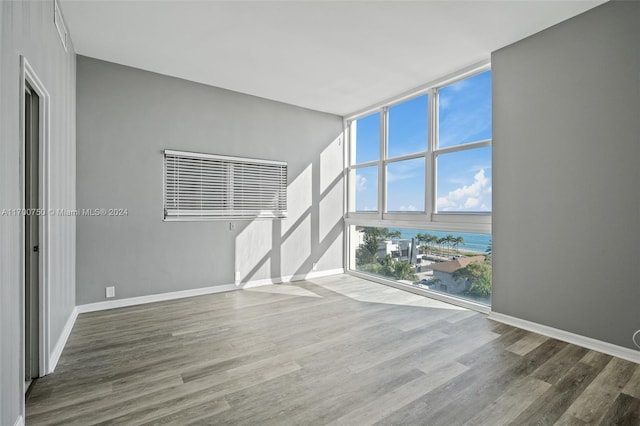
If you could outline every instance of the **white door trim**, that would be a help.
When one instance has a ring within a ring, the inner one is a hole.
[[[50,202],[50,96],[44,85],[26,58],[21,55],[20,60],[20,140],[21,144],[20,155],[20,184],[21,196],[24,197],[25,181],[24,182],[25,164],[25,90],[27,82],[39,98],[39,206],[41,210],[39,214],[39,299],[39,365],[40,375],[45,375],[51,373],[50,358],[50,265],[50,218],[49,214]],[[24,242],[25,234],[24,221],[21,221],[20,255],[21,259],[21,282],[24,283],[25,275],[24,266],[25,262],[24,255],[25,251]],[[24,326],[24,284],[21,293],[22,350],[24,350],[25,331]],[[21,382],[24,375],[24,365],[22,365]],[[23,209],[25,205],[25,201],[23,197],[21,203]]]

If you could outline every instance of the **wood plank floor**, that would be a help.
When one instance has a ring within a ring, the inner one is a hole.
[[[529,425],[640,424],[640,365],[488,320],[487,316],[346,275],[144,305],[80,315],[54,374],[38,380],[26,403],[27,425],[153,424],[314,425],[420,424],[437,425]]]

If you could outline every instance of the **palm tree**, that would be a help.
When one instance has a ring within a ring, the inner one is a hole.
[[[409,263],[398,261],[394,261],[393,267],[394,277],[399,280],[406,280],[415,281],[419,277],[415,274],[415,270],[413,266]]]
[[[400,238],[401,236],[401,231],[398,230],[394,231],[390,231],[386,228],[382,228],[384,233],[386,237],[391,239],[396,238]]]
[[[418,279],[414,267],[409,263],[400,261],[393,259],[391,255],[387,254],[380,265],[375,268],[375,273],[399,280],[407,280],[414,281]]]
[[[451,248],[452,244],[455,240],[455,238],[453,235],[449,234],[444,237],[445,239],[445,241],[448,247],[448,254],[451,255]]]
[[[429,245],[433,247],[437,244],[438,244],[438,237],[435,235],[431,235],[427,234],[428,236],[428,241],[427,239],[428,245]],[[432,251],[434,251],[433,249]]]
[[[437,239],[438,238],[434,236],[427,233],[420,233],[416,234],[415,239],[417,240],[418,244],[422,245],[422,249],[428,254],[428,251],[430,247],[430,244],[434,243]]]
[[[357,263],[359,265],[374,263],[376,261],[379,244],[383,239],[383,237],[378,229],[374,227],[364,227],[362,231],[364,235],[363,243],[358,250],[357,254],[358,258]]]
[[[446,239],[444,238],[437,238],[436,243],[439,247],[440,245],[440,250],[439,254],[442,255],[444,250],[444,245],[446,241]]]
[[[464,239],[462,236],[458,236],[454,238],[453,242],[452,242],[455,249],[459,252],[458,250],[458,246],[461,244],[464,244]]]
[[[489,262],[489,263],[491,262],[492,254],[492,242],[490,242],[486,250],[485,251],[486,257],[485,261]]]
[[[417,233],[414,238],[418,246],[423,250],[425,249],[423,245],[421,244],[426,242],[426,235],[421,233]],[[421,246],[423,247],[420,247]]]
[[[387,228],[367,227],[360,228],[364,235],[363,242],[356,253],[357,259],[357,265],[371,264],[379,261],[378,250],[381,243],[397,233],[399,231],[390,232]]]

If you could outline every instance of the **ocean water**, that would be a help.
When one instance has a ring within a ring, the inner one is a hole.
[[[457,246],[460,250],[477,252],[484,254],[491,242],[491,235],[489,234],[468,233],[432,231],[409,229],[393,228],[389,228],[390,231],[401,231],[401,239],[410,239],[419,233],[434,235],[440,238],[450,234],[456,237],[460,236],[464,238],[464,243]]]

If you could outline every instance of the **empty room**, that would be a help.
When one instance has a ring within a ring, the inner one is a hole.
[[[392,1],[0,0],[0,425],[470,425],[640,425],[640,1],[566,0]]]

